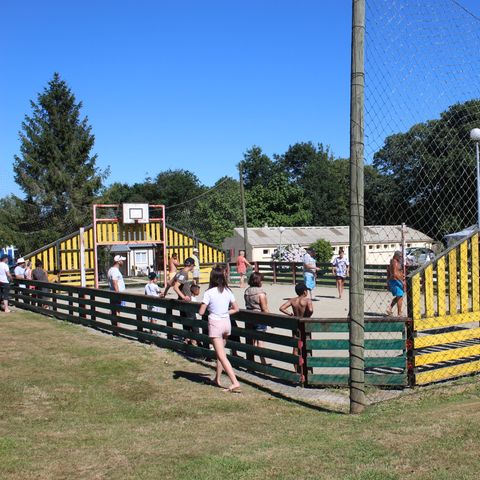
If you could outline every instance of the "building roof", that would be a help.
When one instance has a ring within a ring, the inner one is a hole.
[[[285,227],[281,237],[282,244],[290,244],[309,245],[320,239],[328,240],[332,245],[348,245],[349,241],[349,226],[316,227]],[[366,244],[391,243],[398,243],[401,239],[402,225],[382,225],[378,226],[364,226],[364,240]],[[248,228],[248,242],[252,247],[271,246],[277,246],[280,242],[280,232],[278,227],[264,227],[262,228]],[[412,228],[406,227],[406,242],[433,242],[433,239],[419,231]],[[235,228],[235,236],[239,236],[243,239],[243,228]],[[229,240],[228,237],[225,242]]]

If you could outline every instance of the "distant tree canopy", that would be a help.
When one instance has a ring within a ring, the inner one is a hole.
[[[476,197],[476,177],[474,147],[469,135],[471,129],[480,125],[480,100],[474,100],[454,105],[440,115],[440,119],[414,125],[408,132],[391,135],[386,138],[384,146],[374,155],[373,168],[366,177],[366,204],[369,205],[367,219],[372,223],[398,224],[401,220],[435,238],[440,239],[446,234],[476,223],[477,214]]]
[[[4,221],[0,226],[0,242],[4,244],[15,243],[25,253],[56,239],[89,222],[91,203],[112,203],[137,202],[166,205],[167,220],[171,225],[218,245],[243,223],[238,179],[223,176],[211,187],[205,186],[193,172],[182,169],[160,171],[156,176],[134,184],[116,182],[102,190],[102,182],[107,174],[96,167],[96,155],[91,155],[94,138],[87,120],[80,118],[81,102],[77,103],[66,83],[56,73],[36,102],[31,102],[33,113],[22,123],[20,155],[15,156],[15,178],[25,194],[24,200],[11,195],[0,200]],[[396,225],[403,222],[439,240],[444,234],[476,223],[476,181],[474,147],[469,138],[470,129],[480,126],[480,99],[450,106],[438,119],[414,125],[406,132],[393,134],[386,138],[382,147],[374,154],[372,163],[365,166],[365,224]],[[245,190],[247,220],[250,227],[307,226],[348,225],[350,187],[348,159],[337,158],[321,143],[299,142],[292,145],[283,153],[269,156],[256,144],[245,151],[241,165]]]

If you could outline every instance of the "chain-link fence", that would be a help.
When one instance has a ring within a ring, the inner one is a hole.
[[[480,126],[480,57],[477,47],[480,43],[480,20],[455,0],[366,0],[365,72],[365,263],[374,266],[385,281],[385,288],[365,291],[365,316],[405,316],[414,320],[408,327],[407,350],[390,350],[390,356],[408,355],[407,381],[412,384],[422,384],[454,377],[480,370],[480,351],[478,263],[478,237],[474,233],[477,222],[477,182],[475,142],[470,139],[470,130]],[[368,339],[380,337],[387,341],[399,338],[399,333],[388,332],[371,334],[366,334],[366,374],[396,372],[397,368],[369,368],[376,362],[369,359],[386,353],[368,349]],[[449,247],[459,241],[459,246]]]

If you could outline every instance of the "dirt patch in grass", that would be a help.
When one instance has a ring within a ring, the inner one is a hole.
[[[479,470],[478,447],[480,443],[480,384],[477,380],[425,390],[413,395],[371,407],[364,415],[355,417],[322,411],[279,399],[245,384],[241,395],[228,394],[203,382],[212,372],[169,351],[105,335],[93,334],[92,330],[21,311],[0,318],[0,478],[5,479],[219,479],[418,479],[477,479]]]

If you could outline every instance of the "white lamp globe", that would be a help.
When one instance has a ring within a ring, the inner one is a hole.
[[[475,128],[470,131],[470,136],[471,140],[478,141],[476,142],[480,141],[480,128]]]

